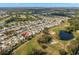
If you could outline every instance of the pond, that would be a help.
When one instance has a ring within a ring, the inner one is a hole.
[[[74,37],[73,33],[62,30],[61,29],[59,35],[61,40],[69,40],[74,38]]]

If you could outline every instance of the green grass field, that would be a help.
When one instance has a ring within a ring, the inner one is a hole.
[[[8,17],[1,20],[0,19],[0,23],[3,23],[7,20],[13,17],[11,16]]]

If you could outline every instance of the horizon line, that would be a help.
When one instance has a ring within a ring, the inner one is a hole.
[[[79,7],[79,3],[0,3],[0,7],[49,7],[47,8],[54,7]]]

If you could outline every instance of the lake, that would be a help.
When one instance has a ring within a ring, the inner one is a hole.
[[[62,30],[61,29],[59,35],[61,40],[69,40],[74,38],[74,37],[73,33]]]

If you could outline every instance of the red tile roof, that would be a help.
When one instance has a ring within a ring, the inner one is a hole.
[[[29,36],[29,32],[22,32],[21,35],[25,37]]]

